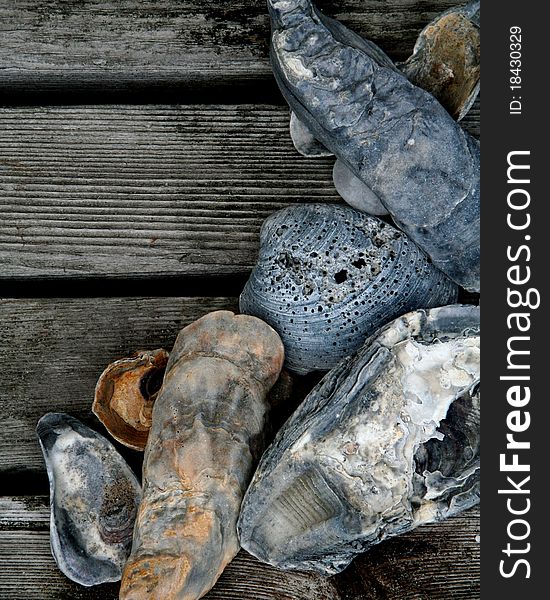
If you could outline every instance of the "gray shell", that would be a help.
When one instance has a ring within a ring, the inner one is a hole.
[[[39,420],[36,430],[44,456],[50,483],[50,538],[52,554],[60,570],[70,579],[84,586],[89,586],[120,580],[123,566],[130,552],[133,529],[141,492],[139,483],[132,471],[115,449],[106,439],[71,416],[61,413],[48,413]]]
[[[464,287],[472,291],[479,289],[479,143],[462,130],[433,96],[410,83],[375,45],[357,36],[335,21],[326,18],[307,0],[267,0],[272,21],[271,54],[273,70],[280,89],[298,118],[324,146],[334,153],[380,199],[398,226],[428,253],[435,265]]]
[[[264,455],[243,502],[238,526],[242,547],[262,560],[284,569],[313,570],[331,575],[345,568],[356,555],[386,538],[407,532],[423,523],[439,521],[479,502],[479,308],[455,305],[427,311],[417,311],[397,319],[368,340],[355,357],[345,360],[318,384],[282,429]]]
[[[370,188],[354,175],[352,171],[347,167],[343,161],[337,159],[333,168],[333,181],[337,192],[349,205],[359,210],[375,216],[383,216],[388,214],[387,210]]]
[[[270,216],[262,227],[259,259],[240,297],[240,312],[254,315],[269,323],[279,334],[284,342],[287,368],[300,374],[318,370],[329,370],[343,358],[355,352],[370,334],[399,315],[421,307],[435,307],[456,301],[458,287],[431,264],[426,255],[400,231],[378,219],[343,205],[307,204],[286,208]]]
[[[333,153],[326,149],[321,143],[316,140],[314,136],[309,130],[298,118],[294,113],[291,113],[290,122],[290,135],[295,149],[302,155],[309,158],[333,156]]]

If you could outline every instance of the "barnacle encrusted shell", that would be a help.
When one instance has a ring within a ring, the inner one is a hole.
[[[417,311],[398,318],[369,339],[355,357],[346,359],[320,382],[285,425],[263,456],[243,503],[238,525],[241,545],[260,559],[284,569],[314,570],[330,575],[345,568],[354,556],[386,538],[406,532],[423,523],[438,521],[474,505],[479,499],[479,308],[456,305],[425,311]]]
[[[208,591],[240,548],[235,527],[241,501],[251,476],[254,461],[263,447],[264,424],[268,405],[265,396],[277,379],[284,360],[284,351],[280,338],[272,328],[257,318],[219,310],[205,316],[181,331],[169,359],[163,384],[153,409],[152,426],[146,448],[143,469],[143,496],[136,522],[132,552],[124,571],[120,595],[125,600],[145,600],[198,599]]]
[[[456,120],[460,120],[465,116],[478,95],[480,86],[480,0],[474,0],[466,5],[446,11],[425,27],[419,35],[412,56],[399,67],[410,81],[433,94]]]
[[[240,312],[254,315],[269,323],[280,335],[284,343],[287,368],[299,374],[332,368],[344,357],[356,351],[371,333],[397,316],[417,308],[438,306],[454,302],[457,296],[457,286],[431,264],[425,253],[401,232],[385,222],[343,205],[307,204],[289,207],[270,216],[262,226],[259,259],[240,297]]]
[[[92,410],[113,437],[125,445],[136,450],[144,450],[151,425],[152,408],[161,385],[169,354],[163,349],[151,350],[138,351],[131,356],[111,363],[103,372],[97,382]]]
[[[60,570],[70,579],[84,586],[90,586],[119,580],[130,550],[133,528],[140,496],[140,486],[134,474],[112,445],[103,437],[74,418],[64,413],[48,413],[39,420],[36,430],[44,457],[50,483],[50,538],[52,554]]]
[[[317,140],[330,150],[379,198],[398,226],[426,251],[436,265],[459,284],[472,291],[479,290],[479,143],[462,130],[438,101],[430,94],[409,82],[376,46],[354,34],[335,21],[326,18],[307,0],[267,0],[272,22],[271,57],[276,80],[291,109]]]

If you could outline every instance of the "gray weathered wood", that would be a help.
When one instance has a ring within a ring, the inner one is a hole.
[[[345,573],[345,579],[338,583],[340,588],[347,590],[350,598],[367,598],[371,600],[432,600],[436,598],[443,600],[477,600],[480,596],[480,577],[479,508],[474,508],[444,522],[423,526],[408,534],[385,541],[356,559]]]
[[[191,87],[261,82],[272,78],[267,56],[269,28],[265,0],[235,0],[220,2],[205,2],[201,0],[120,0],[116,2],[64,0],[0,0],[0,91],[7,97],[13,92],[121,91],[142,92],[144,87]],[[395,59],[405,59],[411,52],[418,32],[438,13],[457,3],[453,0],[390,0],[383,2],[379,0],[319,0],[318,5],[324,11],[377,43]]]
[[[118,596],[119,584],[115,583],[86,588],[67,579],[57,568],[50,552],[49,532],[30,529],[15,531],[0,531],[0,561],[2,565],[0,572],[0,597],[11,600],[116,600]],[[205,600],[340,600],[340,595],[333,583],[311,574],[284,573],[261,563],[242,551],[227,568],[212,591],[205,596]]]
[[[91,413],[95,385],[100,374],[111,361],[126,356],[139,349],[164,347],[170,350],[180,329],[211,310],[226,309],[237,310],[236,298],[86,298],[76,299],[0,300],[0,353],[5,365],[0,388],[0,472],[42,472],[44,468],[41,454],[34,432],[37,420],[45,413],[51,411],[64,411],[82,419],[99,430],[103,428]]]
[[[479,509],[473,509],[446,522],[422,527],[411,533],[383,543],[370,552],[358,558],[348,570],[336,577],[326,580],[314,575],[281,572],[260,563],[244,552],[240,553],[228,567],[215,587],[205,598],[212,600],[374,600],[382,599],[403,600],[443,600],[452,599],[473,600],[479,597],[479,546],[476,536],[479,531]],[[43,496],[3,498],[0,502],[0,559],[4,567],[0,571],[0,597],[12,600],[63,600],[67,599],[114,600],[117,596],[118,584],[109,584],[87,589],[70,582],[57,569],[51,556],[49,546],[47,497]]]
[[[93,276],[199,275],[210,276],[248,272],[257,257],[260,224],[271,213],[294,202],[339,201],[331,177],[333,159],[305,159],[294,150],[288,134],[288,108],[264,105],[236,106],[103,106],[0,109],[0,278],[80,277]],[[479,104],[465,123],[471,132],[479,132]]]

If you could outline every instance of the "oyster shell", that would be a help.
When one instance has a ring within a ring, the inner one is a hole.
[[[322,15],[309,0],[267,0],[272,22],[271,57],[276,80],[291,109],[315,138],[331,151],[378,197],[398,226],[425,250],[435,264],[455,281],[470,291],[479,291],[479,143],[461,129],[434,96],[411,83],[375,45],[352,33],[341,24]]]
[[[332,368],[344,357],[356,351],[371,333],[397,316],[416,308],[438,306],[456,301],[458,287],[431,264],[426,255],[401,232],[390,225],[347,206],[324,204],[307,204],[289,207],[270,216],[263,224],[260,237],[261,245],[259,259],[240,297],[240,312],[254,315],[269,323],[280,335],[285,347],[287,369],[300,374]]]
[[[168,354],[163,348],[151,351],[138,351],[130,357],[118,360],[110,364],[102,373],[96,386],[92,411],[116,440],[135,450],[144,450],[151,425],[152,408],[161,385],[168,358]]]
[[[127,600],[198,599],[212,587],[223,570],[239,550],[236,527],[240,504],[252,473],[253,462],[262,450],[265,419],[268,408],[266,395],[277,379],[284,359],[283,345],[274,330],[257,318],[219,310],[205,316],[181,331],[169,359],[163,385],[153,408],[152,426],[146,448],[143,469],[143,496],[136,522],[132,551],[123,574],[120,598]]]
[[[282,429],[264,455],[243,502],[238,525],[241,544],[246,550],[264,561],[284,569],[314,570],[328,575],[344,569],[354,556],[386,538],[406,532],[423,523],[438,521],[474,505],[479,499],[479,308],[455,305],[426,311],[417,311],[398,318],[369,339],[355,357],[344,360],[318,384]]]
[[[425,27],[419,35],[412,56],[399,67],[411,82],[433,94],[456,120],[460,120],[466,115],[478,95],[480,87],[480,0],[474,0],[466,5],[446,11]]]
[[[50,537],[52,554],[60,570],[70,579],[84,586],[90,586],[119,580],[125,562],[130,552],[133,528],[141,491],[139,483],[132,471],[115,449],[106,439],[74,418],[64,413],[48,413],[39,420],[36,430],[45,461],[50,483],[50,504],[51,508]]]

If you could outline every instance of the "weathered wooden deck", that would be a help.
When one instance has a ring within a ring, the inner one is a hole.
[[[37,419],[48,410],[67,411],[101,430],[90,411],[95,381],[107,363],[139,348],[171,347],[179,329],[210,310],[237,307],[237,296],[257,255],[259,227],[268,214],[291,203],[339,200],[331,183],[331,159],[308,160],[295,153],[288,135],[288,111],[272,79],[267,56],[268,24],[264,0],[175,0],[143,1],[0,0],[0,191],[0,354],[4,365],[0,390],[0,600],[116,599],[117,584],[85,589],[69,581],[57,569],[49,552],[47,479],[34,431]],[[477,508],[437,526],[426,526],[408,535],[386,542],[357,560],[342,575],[326,580],[310,575],[281,573],[241,552],[206,598],[232,600],[473,599],[479,597],[479,512]],[[318,0],[323,11],[374,40],[395,59],[406,59],[420,30],[434,15],[456,3],[448,0]],[[465,128],[479,135],[479,107],[477,103],[465,120]],[[133,466],[139,469],[139,453],[122,450]]]

